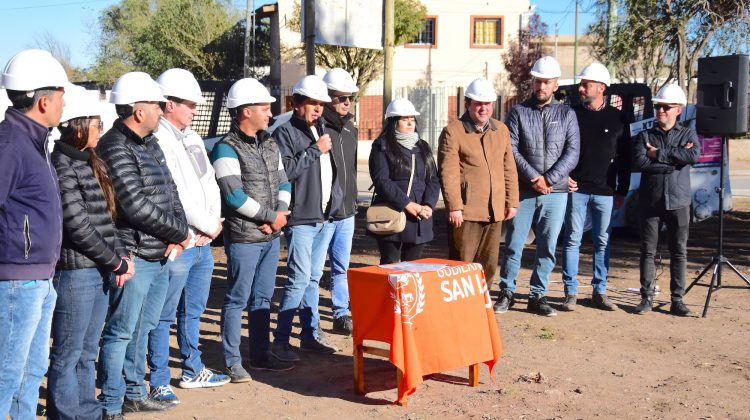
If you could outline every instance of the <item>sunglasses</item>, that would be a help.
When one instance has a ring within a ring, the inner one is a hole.
[[[676,108],[676,106],[672,105],[660,104],[656,104],[653,106],[655,110],[663,110],[666,112],[667,112],[673,108]]]
[[[100,131],[103,130],[104,126],[104,125],[103,121],[99,121],[98,123],[96,122],[89,125],[91,127],[97,127]]]
[[[342,103],[346,102],[347,98],[350,102],[354,102],[356,100],[356,96],[354,95],[341,95],[343,96],[338,96],[335,98],[339,101],[338,102]]]

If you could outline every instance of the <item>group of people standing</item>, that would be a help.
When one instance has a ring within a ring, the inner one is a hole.
[[[48,418],[121,418],[123,413],[168,410],[181,402],[170,386],[169,329],[176,321],[181,367],[180,388],[199,388],[251,381],[249,370],[288,371],[300,360],[297,350],[329,355],[337,351],[320,329],[319,286],[326,258],[331,261],[333,332],[351,334],[352,327],[346,279],[357,207],[357,131],[350,112],[359,89],[344,69],[332,69],[324,77],[304,76],[293,88],[291,118],[268,133],[274,99],[260,82],[249,77],[232,84],[225,101],[232,121],[229,132],[207,154],[202,139],[189,127],[204,97],[192,73],[181,69],[168,69],[155,80],[143,72],[127,72],[116,81],[109,97],[119,117],[104,135],[98,100],[69,84],[64,69],[47,51],[25,50],[13,57],[4,69],[1,82],[12,104],[0,126],[0,237],[0,331],[0,415],[16,419],[34,417],[39,387],[48,370]],[[671,85],[656,94],[657,125],[630,143],[621,113],[603,101],[609,75],[600,64],[588,66],[579,77],[582,105],[572,108],[553,101],[560,70],[553,58],[543,57],[533,66],[533,97],[512,109],[505,124],[492,118],[496,94],[490,81],[479,78],[465,89],[465,114],[442,130],[436,163],[428,143],[418,137],[416,107],[404,98],[388,104],[384,129],[373,144],[368,166],[375,189],[373,204],[385,204],[407,214],[402,232],[375,236],[383,263],[418,259],[433,235],[433,215],[441,189],[448,214],[451,259],[482,263],[489,283],[499,275],[501,291],[494,312],[503,313],[515,303],[515,284],[526,236],[532,228],[537,239],[528,310],[547,316],[557,313],[546,301],[548,278],[555,264],[555,245],[563,224],[565,301],[561,309],[576,309],[578,252],[587,207],[592,212],[594,245],[594,306],[610,311],[616,308],[606,297],[610,214],[628,188],[630,160],[642,171],[642,300],[635,312],[647,313],[653,304],[654,256],[660,219],[667,223],[672,254],[672,314],[687,315],[690,311],[682,304],[689,205],[689,168],[701,148],[693,131],[675,122],[686,100]],[[204,366],[199,348],[200,318],[207,305],[214,263],[209,244],[222,233],[229,275],[221,313],[221,335],[225,369],[219,373]],[[287,268],[275,331],[271,331],[271,302],[276,281],[282,231],[288,248]],[[248,308],[249,363],[244,366],[240,347],[243,311]],[[299,347],[289,344],[295,314],[302,326]],[[61,134],[50,156],[47,145],[49,130],[57,126]],[[508,222],[500,267],[501,223]],[[145,383],[146,365],[150,372],[150,388]]]

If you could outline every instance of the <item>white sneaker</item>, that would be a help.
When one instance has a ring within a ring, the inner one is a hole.
[[[226,375],[216,372],[204,367],[196,377],[190,377],[183,375],[178,387],[186,389],[199,388],[216,387],[224,385],[230,382],[230,377]]]

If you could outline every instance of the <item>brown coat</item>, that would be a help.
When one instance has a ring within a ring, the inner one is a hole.
[[[518,178],[508,129],[504,123],[490,118],[489,127],[484,133],[477,133],[468,114],[464,114],[460,119],[449,124],[443,130],[439,138],[438,163],[444,201],[448,211],[463,210],[463,218],[468,221],[487,222],[503,221],[505,208],[517,208],[519,204]]]

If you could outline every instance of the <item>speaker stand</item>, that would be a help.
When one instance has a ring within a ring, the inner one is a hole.
[[[724,174],[728,144],[726,136],[722,136],[721,147],[721,155],[720,178],[719,186],[716,190],[719,194],[719,208],[718,247],[717,253],[712,260],[689,286],[686,290],[685,295],[696,285],[707,286],[708,290],[704,308],[702,313],[702,317],[706,317],[711,297],[713,292],[723,287],[728,288],[732,287],[722,285],[722,269],[725,264],[730,268],[750,287],[750,280],[737,269],[723,254],[723,222],[724,208],[723,204],[724,200]],[[699,283],[700,279],[713,267],[710,284]]]

